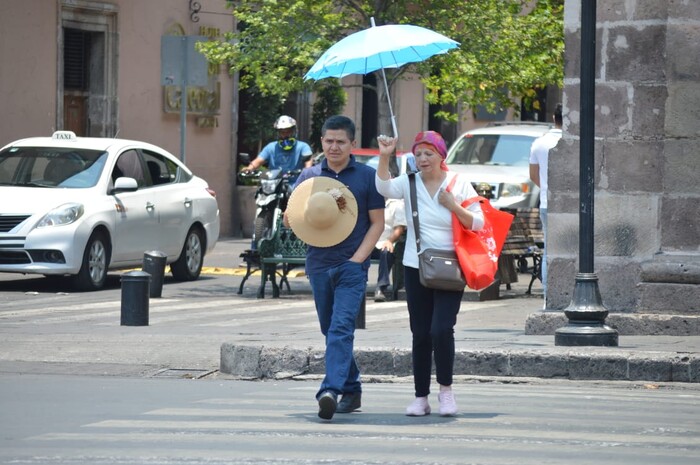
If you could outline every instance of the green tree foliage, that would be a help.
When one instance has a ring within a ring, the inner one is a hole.
[[[281,96],[273,94],[264,95],[253,88],[241,94],[241,98],[245,99],[249,102],[242,106],[248,109],[241,113],[241,127],[245,129],[240,133],[241,141],[243,146],[253,150],[252,159],[262,150],[262,145],[269,141],[277,138],[277,132],[273,126],[274,121],[282,114],[282,106]]]
[[[326,49],[350,33],[369,27],[370,17],[374,17],[377,24],[413,24],[435,30],[461,43],[459,49],[398,70],[386,70],[390,84],[408,71],[420,73],[428,91],[428,101],[435,104],[460,104],[467,107],[485,106],[491,109],[517,107],[512,97],[528,97],[534,95],[534,90],[549,85],[563,85],[563,0],[265,0],[259,1],[239,0],[228,3],[241,27],[221,41],[200,44],[200,49],[212,62],[229,64],[231,71],[244,71],[241,81],[241,87],[256,87],[261,94],[284,96],[303,89],[315,89],[316,83],[303,81],[303,76]],[[389,113],[384,109],[380,91],[380,117]],[[441,117],[455,117],[446,112]],[[503,93],[504,88],[509,90],[509,96]]]

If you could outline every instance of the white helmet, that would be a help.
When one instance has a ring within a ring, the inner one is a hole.
[[[297,123],[293,118],[289,116],[283,115],[276,120],[274,124],[274,129],[278,130],[292,128],[296,127]]]

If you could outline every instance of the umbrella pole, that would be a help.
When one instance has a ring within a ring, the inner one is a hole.
[[[392,104],[391,100],[387,81],[384,68],[381,69],[388,102],[390,110],[391,121],[393,133],[394,138],[398,137],[398,133],[396,125],[395,116],[393,112]]]
[[[398,132],[396,126],[395,117],[393,111],[391,99],[390,97],[388,85],[385,73],[384,67],[382,67],[381,70],[385,88],[388,102],[390,110],[391,122],[394,138],[398,137]],[[371,27],[376,27],[376,25],[374,17],[370,17]]]

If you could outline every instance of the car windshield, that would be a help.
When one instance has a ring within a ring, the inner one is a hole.
[[[527,166],[529,162],[530,148],[534,139],[532,136],[510,135],[475,135],[469,134],[457,141],[447,160],[447,164],[468,164],[510,166]]]
[[[0,185],[9,186],[82,188],[92,187],[96,184],[103,170],[107,157],[107,152],[97,150],[45,147],[10,147],[0,152]]]

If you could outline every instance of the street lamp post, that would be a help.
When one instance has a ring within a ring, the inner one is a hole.
[[[580,164],[579,235],[579,272],[576,276],[571,304],[564,310],[569,323],[555,331],[555,346],[618,346],[618,332],[604,324],[608,312],[602,303],[597,276],[594,271],[594,227],[594,125],[595,85],[596,21],[596,0],[581,0],[581,45],[580,78]]]

